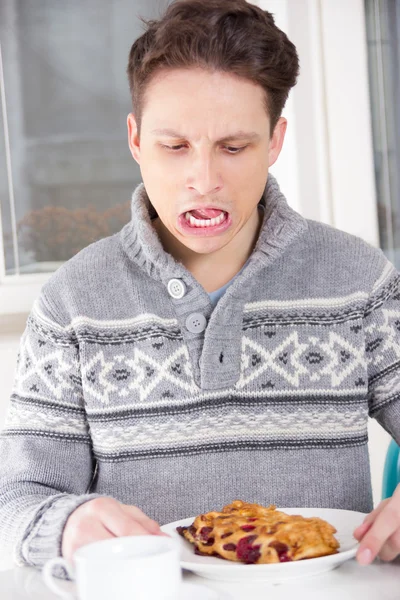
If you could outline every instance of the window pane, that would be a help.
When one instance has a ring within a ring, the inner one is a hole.
[[[130,218],[130,200],[133,189],[141,180],[139,168],[131,156],[127,143],[126,118],[131,109],[129,88],[126,75],[126,67],[130,46],[143,30],[138,16],[157,17],[166,3],[159,0],[72,0],[65,2],[50,0],[0,0],[0,38],[2,47],[9,139],[18,241],[20,273],[51,271],[90,243],[118,231]],[[6,273],[16,273],[13,254],[11,212],[5,166],[6,141],[2,129],[0,133],[0,195],[6,257]]]
[[[366,13],[368,52],[374,149],[375,169],[377,192],[379,225],[381,246],[388,257],[400,269],[400,183],[399,176],[400,154],[400,110],[399,106],[400,94],[399,66],[400,50],[400,0],[365,0]]]

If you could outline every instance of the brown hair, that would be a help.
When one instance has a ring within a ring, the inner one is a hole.
[[[244,0],[176,0],[168,6],[161,20],[142,20],[148,29],[133,44],[130,51],[127,71],[132,98],[133,109],[138,125],[139,135],[145,88],[155,73],[162,69],[201,67],[208,70],[227,72],[259,84],[265,90],[265,107],[270,118],[271,134],[281,114],[291,88],[295,85],[299,71],[299,61],[295,46],[275,24],[272,14]]]

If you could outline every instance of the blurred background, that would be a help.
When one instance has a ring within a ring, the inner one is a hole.
[[[1,203],[6,275],[52,271],[88,244],[119,230],[130,219],[129,202],[133,188],[140,180],[140,172],[127,147],[126,116],[130,110],[130,98],[125,69],[130,46],[142,30],[137,14],[149,17],[155,15],[157,3],[146,0],[69,0],[65,2],[50,0],[2,0],[0,11],[0,36],[2,47],[3,79],[6,106],[2,108],[3,127],[7,123],[8,132],[1,141],[0,165],[1,173]],[[8,161],[11,167],[10,178],[7,171]]]
[[[169,1],[162,0],[1,0],[0,5],[0,327],[1,427],[11,387],[18,344],[30,309],[45,280],[64,262],[92,242],[119,231],[130,218],[130,199],[133,190],[141,180],[139,169],[127,146],[126,117],[132,108],[125,69],[130,46],[144,29],[138,16],[159,18]],[[319,220],[354,234],[383,249],[390,260],[400,267],[400,194],[399,181],[400,139],[399,79],[400,40],[400,0],[261,0],[252,2],[274,13],[277,23],[298,47],[302,73],[284,111],[290,125],[282,154],[273,171],[292,206],[308,218]],[[370,446],[375,500],[379,497],[382,466],[389,438],[377,425],[371,424]]]

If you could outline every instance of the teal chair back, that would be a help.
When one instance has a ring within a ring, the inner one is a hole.
[[[382,492],[382,500],[392,496],[396,487],[400,481],[400,448],[393,439],[389,445],[385,462],[383,479]]]

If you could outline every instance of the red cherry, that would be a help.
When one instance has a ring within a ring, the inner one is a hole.
[[[236,545],[233,543],[230,543],[223,545],[223,549],[229,551],[235,551],[236,549]]]
[[[238,543],[236,553],[238,558],[247,564],[252,564],[256,562],[260,558],[261,554],[259,550],[261,546],[259,545],[251,546],[257,537],[257,535],[252,535],[241,539]]]
[[[204,527],[200,529],[199,533],[201,541],[206,542],[207,542],[209,538],[209,534],[213,531],[213,528],[211,527]]]
[[[289,562],[293,560],[287,555],[289,548],[286,544],[276,541],[274,541],[269,544],[269,546],[275,549],[278,555],[279,561],[282,562]]]

